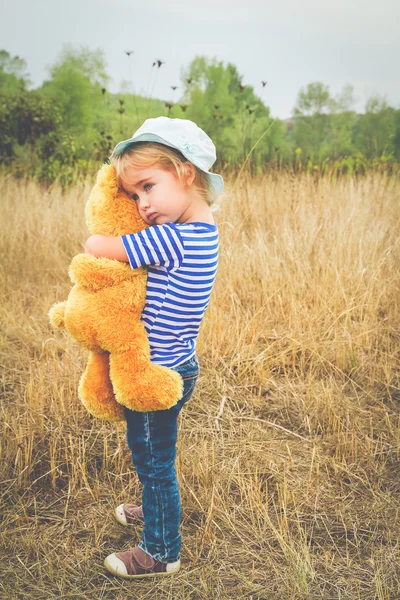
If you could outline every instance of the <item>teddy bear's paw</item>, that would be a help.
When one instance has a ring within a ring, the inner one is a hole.
[[[125,420],[124,407],[117,402],[113,392],[106,389],[100,389],[98,386],[96,390],[85,379],[79,387],[79,397],[82,403],[91,415],[102,420],[115,421]]]
[[[144,368],[139,371],[136,364],[132,364],[130,368],[126,368],[127,364],[121,356],[111,354],[110,361],[110,374],[117,401],[122,405],[132,410],[141,411],[146,411],[164,410],[172,407],[182,398],[183,392],[183,381],[179,373],[163,366],[150,363]]]
[[[112,421],[110,422],[118,421],[122,421],[126,420],[123,406],[119,404],[115,400],[108,404],[104,403],[100,403],[97,398],[81,398],[82,403],[90,414],[94,417],[103,420]]]
[[[81,377],[78,388],[78,394],[81,401],[91,415],[97,418],[112,421],[118,421],[125,420],[124,409],[116,400],[111,382],[109,376],[109,357],[108,353],[98,353],[94,352],[89,354],[89,360],[85,371]]]
[[[64,320],[65,314],[65,310],[66,302],[60,302],[53,305],[50,309],[48,315],[50,323],[55,327],[60,328],[65,328],[65,324]]]
[[[69,275],[72,283],[77,284],[91,291],[97,291],[106,287],[122,284],[127,281],[144,284],[148,275],[144,268],[137,269],[133,269],[126,263],[102,257],[98,258],[92,255],[82,253],[73,257],[69,269]]]

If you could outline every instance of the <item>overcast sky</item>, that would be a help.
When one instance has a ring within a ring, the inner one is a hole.
[[[390,105],[400,107],[400,0],[394,0],[300,0],[174,0],[0,0],[0,47],[26,60],[32,82],[35,87],[48,77],[48,67],[56,60],[65,43],[78,47],[84,45],[93,51],[99,48],[104,49],[108,74],[113,78],[108,88],[113,92],[119,91],[121,82],[130,80],[129,62],[124,50],[132,50],[131,67],[136,91],[144,93],[153,87],[156,69],[151,67],[153,60],[162,59],[166,63],[159,69],[152,96],[168,100],[179,100],[179,88],[172,97],[171,85],[180,85],[181,68],[188,66],[195,56],[203,55],[236,65],[244,83],[253,86],[255,91],[270,108],[272,115],[282,118],[290,117],[300,88],[316,80],[328,85],[335,96],[347,82],[353,84],[357,101],[354,108],[362,112],[370,95],[385,96]],[[262,89],[261,80],[268,80],[267,86]]]

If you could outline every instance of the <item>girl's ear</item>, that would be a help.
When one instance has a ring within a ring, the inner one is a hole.
[[[195,168],[193,164],[188,161],[184,163],[185,165],[186,184],[189,188],[190,187],[194,181],[196,176]]]

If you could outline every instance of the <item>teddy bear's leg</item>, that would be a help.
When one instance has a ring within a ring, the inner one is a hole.
[[[90,352],[87,366],[80,380],[78,390],[79,397],[82,402],[90,414],[100,419],[112,421],[120,421],[125,419],[123,407],[116,401],[109,373],[109,352],[100,353]]]
[[[183,395],[183,381],[180,375],[167,367],[151,363],[147,335],[141,322],[135,329],[133,334],[130,338],[132,342],[130,348],[124,352],[110,353],[110,376],[117,401],[131,410],[144,411],[161,410],[171,408]]]

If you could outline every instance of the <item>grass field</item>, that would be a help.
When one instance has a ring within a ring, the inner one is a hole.
[[[0,178],[2,217],[0,227],[1,263],[1,479],[0,598],[10,600],[71,600],[186,599],[311,600],[399,599],[400,595],[400,317],[400,181],[377,174],[334,180],[274,172],[256,180],[228,178],[225,194],[215,215],[222,241],[218,277],[197,345],[201,372],[194,395],[181,413],[177,466],[182,498],[182,569],[176,578],[132,583],[112,577],[102,566],[107,554],[134,546],[141,529],[128,532],[113,519],[114,505],[140,500],[140,486],[126,445],[124,423],[105,423],[90,416],[77,398],[77,384],[85,364],[86,352],[67,336],[50,328],[46,315],[52,303],[66,298],[70,285],[66,274],[69,263],[87,237],[83,209],[93,181],[62,194],[59,189],[41,190],[34,182]]]

